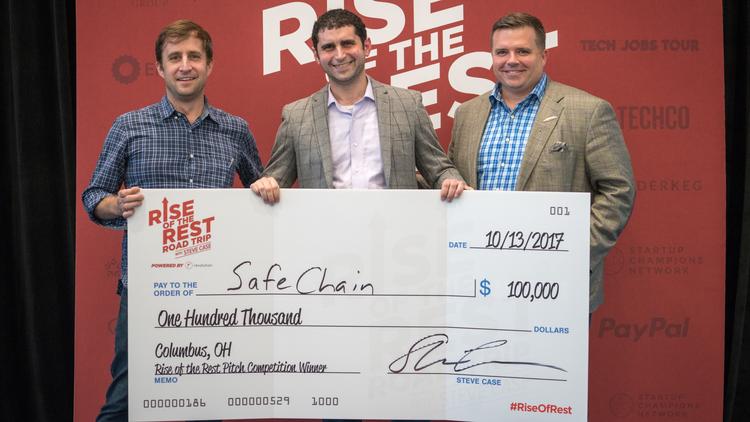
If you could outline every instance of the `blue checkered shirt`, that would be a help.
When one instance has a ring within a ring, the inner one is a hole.
[[[165,96],[160,102],[125,114],[117,118],[107,136],[89,185],[82,194],[83,204],[91,220],[104,226],[120,229],[126,229],[126,219],[100,220],[94,214],[94,210],[101,200],[109,195],[114,195],[123,187],[186,189],[193,188],[228,188],[232,186],[235,172],[239,175],[242,184],[247,187],[259,177],[263,170],[255,141],[245,120],[210,106],[206,101],[203,114],[191,125],[185,115],[176,111]],[[127,285],[127,231],[122,240],[122,262],[121,267],[123,284]]]
[[[500,83],[490,95],[491,108],[482,139],[478,156],[477,175],[480,190],[498,190],[513,191],[515,187],[527,141],[547,85],[547,77],[544,73],[540,80],[527,97],[517,104],[514,110],[510,110],[501,97],[501,88]]]

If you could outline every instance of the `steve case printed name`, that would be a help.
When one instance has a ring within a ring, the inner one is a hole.
[[[502,380],[498,378],[474,377],[456,377],[456,383],[466,385],[477,385],[493,387],[498,387],[502,386]]]
[[[357,269],[329,273],[329,268],[324,266],[313,266],[307,267],[303,270],[289,274],[285,272],[280,264],[274,263],[259,275],[255,271],[252,260],[242,262],[234,267],[233,272],[236,278],[235,282],[225,290],[242,294],[253,293],[261,293],[298,294],[306,295],[315,294],[319,295],[336,294],[371,295],[375,294],[375,288],[373,284],[365,280],[361,280],[362,276],[361,271]]]

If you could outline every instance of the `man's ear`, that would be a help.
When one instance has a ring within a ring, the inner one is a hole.
[[[365,39],[363,46],[365,57],[369,57],[369,55],[371,48],[371,41],[369,37]]]
[[[164,70],[162,66],[161,61],[157,61],[156,65],[158,74],[160,75],[160,77],[164,78]]]
[[[311,47],[312,51],[314,55],[315,61],[318,63],[320,63],[320,60],[317,51],[317,49],[313,47]]]

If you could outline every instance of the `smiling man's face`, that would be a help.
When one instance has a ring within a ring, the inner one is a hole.
[[[202,41],[193,35],[187,38],[180,41],[167,41],[163,47],[161,60],[158,64],[157,68],[160,76],[164,79],[167,91],[167,95],[171,102],[186,103],[202,98],[206,81],[211,72],[212,63],[208,62]]]
[[[342,86],[358,82],[365,77],[364,71],[365,59],[369,54],[371,45],[369,38],[363,41],[356,35],[354,26],[344,26],[339,28],[321,30],[318,34],[318,43],[315,52],[316,59],[327,75],[331,84]]]
[[[525,98],[531,91],[541,78],[546,60],[546,51],[539,46],[535,37],[535,31],[530,25],[517,28],[496,30],[492,36],[492,54],[493,62],[492,69],[497,81],[501,84],[503,98],[507,94],[518,100]]]

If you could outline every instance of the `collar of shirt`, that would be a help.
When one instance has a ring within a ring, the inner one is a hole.
[[[538,83],[534,87],[527,97],[520,102],[518,104],[517,108],[526,106],[529,103],[533,101],[541,101],[545,93],[548,80],[546,73],[543,73]],[[500,83],[497,83],[495,88],[489,95],[492,107],[496,106],[498,102],[507,109],[507,107],[502,97],[501,93],[502,87]]]
[[[165,95],[158,104],[158,109],[162,120],[172,117],[176,113],[182,114],[177,112],[169,101],[166,95]],[[205,118],[209,117],[218,124],[220,122],[213,117],[211,112],[212,108],[208,102],[207,98],[204,96],[204,105],[203,110],[201,116],[197,119],[196,123],[202,122]]]
[[[368,83],[364,96],[351,106],[340,105],[335,99],[329,88],[328,107],[328,125],[331,149],[332,181],[333,187],[338,189],[343,188],[369,189],[386,187],[381,153],[377,111],[371,83],[368,77]]]
[[[328,101],[327,105],[329,109],[332,104],[335,104],[338,110],[347,113],[351,113],[351,107],[347,106],[343,106],[337,102],[332,92],[329,83],[328,90]],[[364,96],[353,105],[355,105],[366,99],[368,99],[374,102],[375,100],[371,82],[368,76],[366,90]]]

